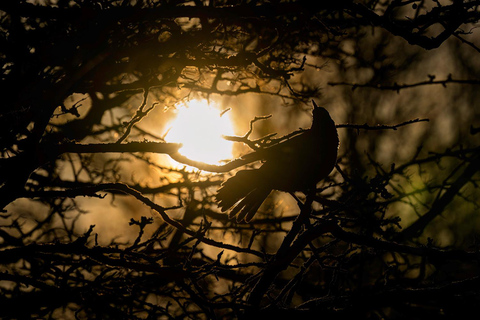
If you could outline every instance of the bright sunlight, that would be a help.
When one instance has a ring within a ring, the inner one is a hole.
[[[220,111],[214,104],[210,104],[205,100],[192,100],[184,104],[177,106],[176,113],[176,118],[170,123],[170,129],[165,138],[166,141],[171,142],[182,143],[183,147],[179,150],[181,154],[193,160],[199,161],[210,164],[217,164],[222,160],[232,158],[232,149],[233,143],[222,138],[222,135],[233,135],[233,129],[231,121],[227,114],[221,115]]]

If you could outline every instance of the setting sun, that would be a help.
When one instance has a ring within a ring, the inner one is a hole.
[[[204,162],[210,164],[217,164],[222,160],[232,158],[232,147],[233,143],[222,138],[222,135],[233,135],[233,131],[232,122],[226,113],[222,115],[218,108],[204,100],[192,100],[184,104],[179,105],[176,109],[176,116],[170,125],[170,129],[165,138],[169,142],[183,143],[183,147],[179,150],[181,154],[193,160]]]

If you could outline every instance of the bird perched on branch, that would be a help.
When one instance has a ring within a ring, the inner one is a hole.
[[[313,115],[312,127],[285,141],[275,145],[258,150],[248,155],[256,157],[264,162],[258,169],[242,170],[223,183],[216,196],[220,207],[223,212],[231,208],[229,218],[237,217],[237,221],[244,221],[249,222],[272,190],[277,190],[289,192],[300,191],[307,191],[315,188],[317,183],[328,176],[336,162],[338,146],[339,142],[335,124],[326,109],[318,107],[313,100]]]

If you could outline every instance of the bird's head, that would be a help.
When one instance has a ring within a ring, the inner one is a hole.
[[[313,115],[313,121],[312,128],[317,123],[320,125],[331,122],[332,123],[334,123],[328,112],[325,108],[321,107],[319,107],[312,99],[313,106],[314,108],[312,113]]]

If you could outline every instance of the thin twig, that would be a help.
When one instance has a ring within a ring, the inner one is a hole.
[[[422,119],[416,118],[418,119],[409,120],[396,125],[382,125],[378,124],[374,126],[366,124],[366,123],[361,125],[351,124],[344,124],[336,125],[337,128],[347,128],[359,130],[361,129],[366,130],[396,130],[400,127],[401,127],[415,123],[424,122],[429,122],[429,119]]]
[[[403,89],[408,89],[422,86],[431,85],[441,85],[446,88],[448,84],[459,84],[480,85],[480,80],[457,79],[453,79],[451,74],[444,80],[434,80],[436,76],[431,75],[429,80],[415,83],[407,84],[399,84],[395,83],[392,85],[386,85],[367,83],[363,84],[359,84],[343,82],[329,82],[328,84],[331,86],[348,86],[352,87],[352,91],[358,88],[369,88],[381,90],[387,90],[394,91],[398,92]]]

